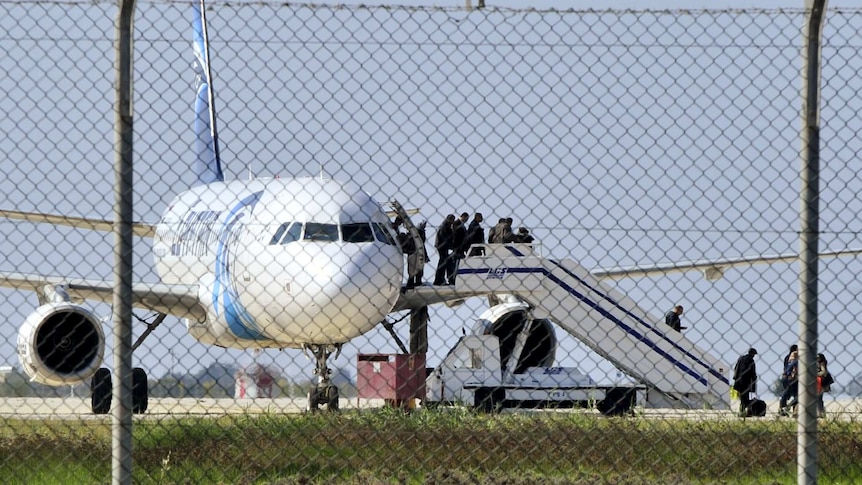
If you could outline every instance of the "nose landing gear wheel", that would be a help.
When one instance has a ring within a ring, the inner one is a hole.
[[[336,412],[339,408],[339,391],[337,387],[331,384],[331,377],[332,371],[327,365],[328,358],[334,350],[340,353],[341,348],[341,344],[331,345],[325,345],[309,344],[304,347],[304,350],[310,350],[316,361],[316,366],[314,372],[318,379],[317,385],[313,385],[308,392],[308,402],[305,411],[313,413],[318,411],[321,405],[326,405],[327,411]]]
[[[319,411],[321,405],[326,406],[326,410],[330,412],[336,412],[339,408],[339,391],[337,387],[332,385],[320,387],[315,386],[307,393],[308,401],[306,411],[313,413]]]
[[[339,407],[339,389],[335,386],[331,385],[327,387],[326,392],[327,409],[332,412],[338,411]]]

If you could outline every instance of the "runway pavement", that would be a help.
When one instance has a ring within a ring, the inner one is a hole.
[[[175,398],[149,398],[147,412],[140,416],[202,416],[215,417],[227,415],[277,413],[281,414],[304,412],[306,405],[306,398],[253,399]],[[89,398],[70,397],[66,398],[0,398],[0,418],[6,417],[48,419],[68,419],[92,416]],[[342,399],[342,407],[349,408],[351,403]],[[351,405],[356,406],[355,399]]]
[[[306,398],[243,399],[183,398],[150,398],[147,413],[135,416],[142,419],[166,417],[217,417],[229,415],[285,414],[298,414],[305,411]],[[0,421],[5,418],[30,419],[107,419],[107,416],[96,416],[91,413],[89,398],[74,397],[60,398],[0,398]],[[732,410],[686,410],[637,408],[634,415],[654,419],[677,419],[706,420],[739,419],[734,411],[738,405],[735,401]],[[828,419],[847,421],[862,420],[862,399],[827,399],[826,403]],[[341,399],[339,406],[343,410],[380,408],[386,405],[382,399]],[[777,418],[778,400],[767,401],[768,407],[767,418]],[[560,410],[555,412],[599,413],[593,410]],[[520,410],[507,409],[505,413],[524,412]]]

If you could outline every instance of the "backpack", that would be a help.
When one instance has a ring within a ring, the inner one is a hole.
[[[832,376],[831,372],[826,371],[828,372],[822,378],[822,384],[825,388],[827,386],[831,386],[834,382],[833,376]]]

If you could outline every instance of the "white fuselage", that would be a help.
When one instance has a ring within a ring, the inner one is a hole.
[[[157,228],[153,249],[157,271],[164,283],[199,285],[199,299],[207,314],[206,321],[188,322],[190,333],[201,342],[236,348],[273,347],[299,347],[305,344],[330,344],[343,343],[370,330],[384,319],[398,299],[403,273],[403,256],[394,239],[389,220],[380,205],[353,183],[312,178],[292,179],[271,179],[219,182],[198,187],[178,195],[167,209]]]

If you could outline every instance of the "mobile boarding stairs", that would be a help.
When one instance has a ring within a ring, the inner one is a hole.
[[[730,405],[729,366],[695,344],[640,307],[630,298],[606,285],[575,261],[546,259],[538,255],[530,244],[493,244],[485,246],[486,255],[463,258],[457,271],[456,292],[486,292],[515,295],[532,306],[534,318],[548,318],[628,375],[647,388],[643,406],[653,408],[702,409],[728,409]]]

